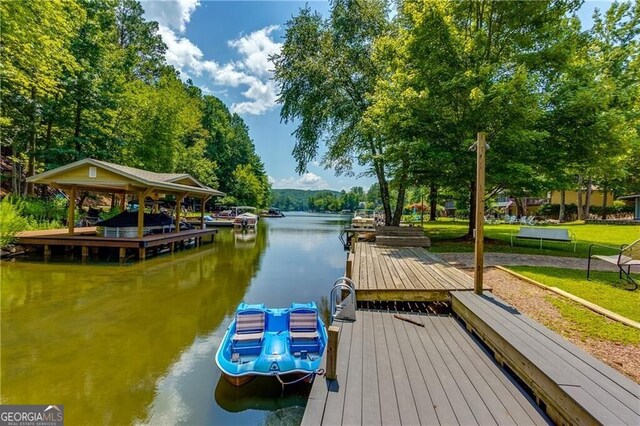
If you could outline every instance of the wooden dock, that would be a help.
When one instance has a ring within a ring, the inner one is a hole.
[[[355,322],[333,322],[340,327],[337,363],[337,381],[330,381],[318,376],[313,385],[302,422],[306,425],[360,424],[365,425],[393,424],[448,424],[480,425],[497,424],[550,424],[549,420],[515,381],[493,360],[485,349],[451,316],[410,315],[411,320],[423,322],[424,328],[398,319],[391,313],[359,310]]]
[[[559,335],[527,317],[505,302],[488,293],[480,296],[470,292],[453,292],[452,297],[453,310],[493,351],[497,360],[511,369],[527,385],[546,408],[548,414],[557,424],[593,424],[640,425],[640,385],[631,380],[566,340]]]
[[[449,292],[454,291],[473,290],[473,279],[468,275],[454,267],[422,248],[418,247],[403,247],[383,246],[372,243],[355,243],[355,252],[348,257],[347,274],[355,281],[357,301],[444,301],[449,300]]]
[[[112,237],[104,237],[96,235],[96,227],[74,228],[74,234],[69,235],[67,229],[46,230],[38,231],[28,231],[20,233],[17,238],[17,244],[31,246],[42,246],[46,260],[51,254],[51,248],[55,246],[76,247],[82,247],[82,257],[85,261],[89,255],[89,249],[96,251],[102,248],[119,248],[119,259],[124,261],[128,249],[137,250],[139,259],[146,259],[147,249],[157,250],[166,245],[172,252],[178,246],[192,241],[197,246],[204,242],[204,237],[209,237],[212,243],[217,229],[197,229],[159,234],[146,235],[140,238]]]

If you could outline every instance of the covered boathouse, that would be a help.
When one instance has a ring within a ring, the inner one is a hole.
[[[51,255],[51,246],[82,247],[82,260],[88,259],[89,247],[96,253],[100,247],[119,248],[119,257],[122,262],[128,249],[137,249],[139,259],[145,259],[147,249],[175,248],[175,244],[193,240],[197,246],[202,240],[202,236],[213,236],[217,230],[207,229],[204,225],[205,202],[212,197],[226,195],[221,192],[204,185],[188,174],[184,173],[158,173],[88,158],[27,178],[28,183],[47,185],[65,192],[70,199],[67,222],[67,229],[25,232],[19,235],[18,242],[24,245],[44,246],[45,260]],[[127,194],[138,200],[139,207],[137,213],[137,232],[126,237],[118,236],[101,236],[97,234],[96,227],[75,227],[76,219],[75,215],[76,205],[75,201],[80,191],[118,195],[121,211],[125,211]],[[200,229],[180,230],[181,208],[175,208],[175,227],[171,231],[158,234],[151,234],[145,230],[145,215],[144,200],[148,197],[159,199],[167,195],[175,196],[176,206],[180,206],[186,196],[201,199]]]

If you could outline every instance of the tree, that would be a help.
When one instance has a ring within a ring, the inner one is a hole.
[[[3,82],[1,93],[3,101],[2,116],[0,123],[3,127],[3,142],[12,148],[13,176],[13,192],[20,192],[18,174],[22,170],[24,159],[28,161],[28,173],[33,175],[38,129],[42,114],[40,101],[61,92],[60,77],[64,71],[73,69],[78,65],[69,50],[69,45],[77,27],[77,22],[84,18],[84,12],[75,1],[67,1],[55,0],[44,2],[29,0],[20,2],[16,1],[0,2],[0,13],[3,17],[2,24],[2,42],[0,46],[2,59],[1,77]],[[18,153],[23,153],[26,158],[22,158]]]
[[[297,142],[292,153],[298,163],[297,172],[304,173],[308,163],[318,157],[320,143],[325,142],[327,151],[322,158],[322,163],[327,167],[334,168],[337,174],[352,174],[354,163],[369,166],[369,173],[376,176],[387,224],[399,224],[400,216],[397,209],[402,208],[404,192],[403,175],[394,175],[394,170],[387,168],[384,155],[385,141],[375,136],[364,127],[363,117],[370,104],[369,99],[378,77],[378,67],[372,56],[373,42],[388,29],[386,2],[379,0],[336,0],[331,3],[331,15],[326,21],[306,7],[287,24],[285,40],[281,53],[272,58],[275,65],[275,79],[280,87],[281,118],[286,122],[300,121],[294,133]],[[397,179],[399,188],[395,213],[391,211],[389,182],[392,178]]]
[[[545,139],[538,122],[542,114],[540,90],[546,72],[563,60],[563,35],[569,22],[567,16],[578,4],[570,1],[508,2],[493,1],[461,2],[454,1],[426,2],[409,0],[401,4],[397,20],[398,31],[378,40],[376,52],[385,64],[385,71],[378,82],[369,112],[373,129],[396,138],[391,158],[398,166],[398,171],[417,178],[425,177],[433,182],[446,183],[457,191],[468,189],[470,205],[470,220],[467,238],[471,238],[475,227],[475,154],[468,150],[481,130],[487,133],[491,147],[487,155],[487,180],[489,188],[526,192],[538,189],[535,178],[541,169],[534,160]],[[433,172],[424,173],[429,170],[442,171],[445,180],[438,180]]]

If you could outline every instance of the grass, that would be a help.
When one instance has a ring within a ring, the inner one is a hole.
[[[583,339],[586,337],[623,344],[640,344],[640,331],[634,328],[626,326],[622,324],[608,320],[604,317],[593,312],[585,308],[574,302],[570,301],[558,296],[548,296],[547,300],[557,308],[560,313],[570,324],[568,326],[571,330],[560,330],[561,334],[564,331],[574,331],[581,335]]]
[[[485,225],[485,236],[495,241],[485,244],[485,252],[503,252],[527,254],[536,254],[587,258],[590,244],[600,244],[618,247],[622,244],[628,244],[640,238],[640,226],[626,225],[615,225],[585,224],[581,222],[574,222],[560,225],[539,225],[543,227],[550,227],[567,228],[574,233],[577,241],[576,252],[573,251],[573,244],[550,242],[544,240],[542,249],[539,248],[539,242],[533,241],[519,241],[512,248],[510,244],[510,236],[519,230],[520,225],[509,225],[505,224]],[[473,242],[450,241],[467,234],[468,222],[440,219],[435,222],[424,222],[425,232],[432,240],[433,252],[471,252],[475,249]],[[614,250],[598,249],[598,254],[613,254]]]
[[[543,267],[519,266],[512,266],[508,268],[548,286],[559,288],[572,294],[632,320],[640,322],[640,290],[630,291],[623,289],[625,281],[619,279],[617,272],[592,272],[592,279],[588,281],[583,270],[578,270]],[[639,281],[640,274],[634,274]]]

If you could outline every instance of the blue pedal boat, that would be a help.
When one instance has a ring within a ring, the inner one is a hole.
[[[257,376],[276,376],[282,381],[281,376],[295,374],[312,378],[320,366],[327,340],[327,333],[323,322],[318,314],[318,308],[314,302],[304,304],[294,303],[288,308],[267,309],[264,304],[251,304],[241,303],[237,308],[235,318],[230,325],[216,353],[216,362],[226,380],[236,386],[241,386]]]

